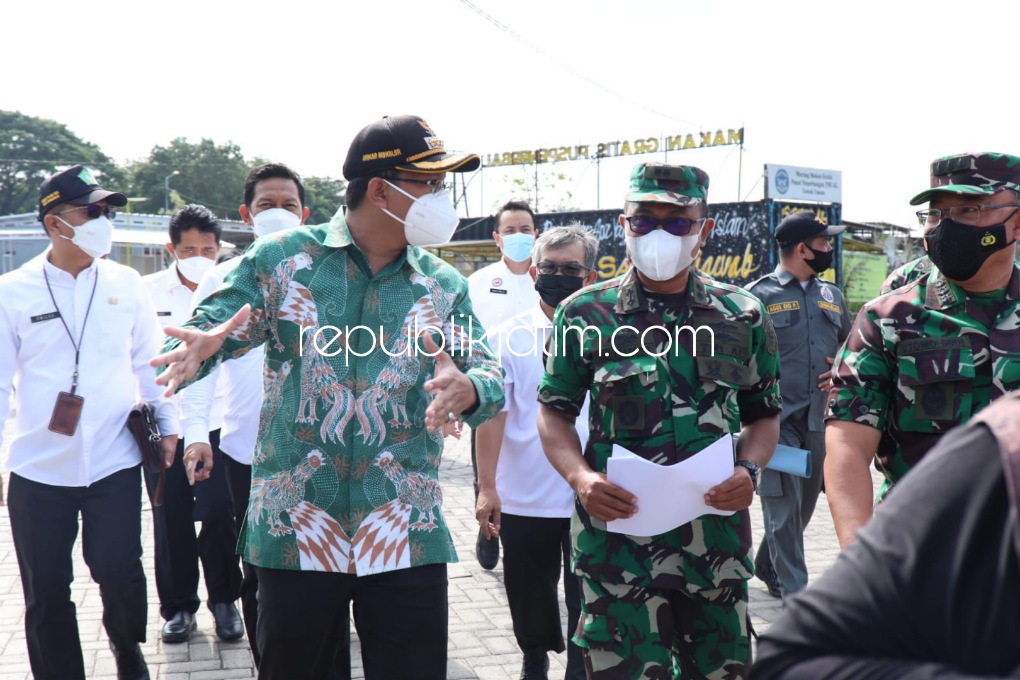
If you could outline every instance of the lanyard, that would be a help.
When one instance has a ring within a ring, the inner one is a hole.
[[[77,343],[75,340],[57,304],[50,285],[46,271],[44,266],[43,270],[45,283],[55,309],[59,315],[66,332],[74,347],[75,351],[75,366],[72,378],[71,394],[75,394],[76,388],[78,384],[78,368],[80,356],[80,349],[89,315],[97,286],[99,275],[98,266],[95,272],[95,277],[92,290],[89,301],[83,321],[81,330]]]

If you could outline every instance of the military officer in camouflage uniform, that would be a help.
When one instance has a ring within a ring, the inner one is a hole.
[[[746,291],[702,277],[690,267],[714,226],[706,211],[708,176],[699,168],[645,163],[634,168],[621,222],[633,268],[620,277],[585,289],[564,301],[554,317],[553,346],[539,390],[539,430],[547,457],[578,495],[571,523],[573,566],[582,583],[582,616],[574,640],[584,649],[590,678],[745,678],[748,664],[747,582],[752,572],[749,510],[760,467],[766,464],[777,443],[781,402],[778,386],[778,359],[776,334],[761,302]],[[660,465],[672,465],[741,429],[732,476],[706,493],[706,502],[716,508],[735,511],[731,516],[707,515],[652,538],[608,533],[605,522],[634,515],[642,500],[608,482],[605,471],[614,443]],[[590,395],[590,437],[583,454],[573,424],[586,395]]]
[[[1020,270],[1014,262],[1015,242],[1020,233],[1020,157],[994,153],[971,153],[937,159],[931,166],[931,187],[911,199],[912,206],[928,201],[930,209],[918,213],[932,270],[915,281],[867,303],[860,312],[848,340],[835,361],[826,434],[827,457],[825,465],[826,492],[841,546],[845,548],[872,513],[872,483],[868,467],[877,450],[879,466],[886,478],[881,495],[906,474],[947,430],[967,421],[992,400],[1020,386]]]
[[[820,280],[817,276],[831,267],[833,251],[829,238],[844,232],[845,226],[826,225],[812,212],[794,212],[777,225],[774,236],[779,248],[780,263],[773,272],[748,285],[747,289],[763,302],[776,330],[782,371],[781,388],[783,411],[781,415],[780,443],[811,451],[812,476],[805,478],[769,469],[763,471],[758,492],[762,503],[765,533],[755,559],[755,574],[768,584],[770,594],[776,597],[803,590],[808,581],[803,539],[804,529],[811,519],[821,487],[825,452],[824,425],[830,366],[837,350],[847,337],[851,322],[843,295],[836,285]]]
[[[930,271],[932,267],[931,261],[926,254],[902,265],[891,272],[882,284],[880,290],[880,294],[884,294],[890,291],[901,287],[920,277]]]

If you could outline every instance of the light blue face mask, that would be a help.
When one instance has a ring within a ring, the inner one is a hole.
[[[526,261],[530,258],[535,239],[534,234],[516,233],[502,236],[503,254],[510,259],[516,262],[522,262]]]

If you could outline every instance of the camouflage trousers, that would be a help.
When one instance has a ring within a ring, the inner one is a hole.
[[[599,582],[582,577],[582,612],[574,642],[584,649],[586,669],[591,680],[733,680],[746,677],[750,664],[750,648],[748,632],[746,581],[738,586],[691,593],[686,591],[645,588]]]

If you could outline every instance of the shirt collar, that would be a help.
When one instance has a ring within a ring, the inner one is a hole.
[[[172,291],[179,287],[185,288],[190,295],[191,291],[181,280],[176,265],[176,259],[174,259],[173,263],[160,272],[164,277],[167,290]]]
[[[324,246],[332,248],[346,248],[350,246],[356,246],[346,222],[346,207],[341,207],[330,221],[329,229],[324,242]],[[405,249],[406,261],[418,274],[427,275],[423,270],[420,260],[422,256],[422,249],[410,245]]]
[[[780,285],[785,286],[796,278],[780,264],[775,269],[774,273]]]
[[[70,273],[55,266],[49,260],[49,255],[51,251],[47,251],[39,260],[34,263],[34,267],[37,271],[43,272],[53,281],[61,281],[72,282],[76,280]],[[94,258],[90,265],[84,269],[79,273],[79,277],[83,276],[85,280],[90,280],[98,270],[99,263],[101,258]]]
[[[541,302],[537,302],[531,309],[533,325],[540,328],[545,327],[552,327],[553,323],[552,320],[547,317],[541,305]]]
[[[796,282],[798,285],[802,285],[799,279],[798,279],[780,264],[775,269],[774,274],[781,286],[785,286],[792,282]],[[818,278],[817,275],[813,275],[807,280],[808,284],[808,288]]]
[[[636,268],[631,267],[623,276],[618,288],[618,297],[615,309],[618,313],[627,314],[648,310],[647,298],[637,275]],[[687,289],[688,297],[688,307],[711,307],[711,300],[704,282],[699,271],[692,266],[689,270]]]
[[[933,266],[928,276],[925,294],[925,307],[936,310],[945,310],[965,303],[967,296],[966,291],[956,284],[946,278],[941,271]],[[1010,279],[1006,287],[1006,299],[1015,300],[1020,299],[1020,267],[1014,262]]]

